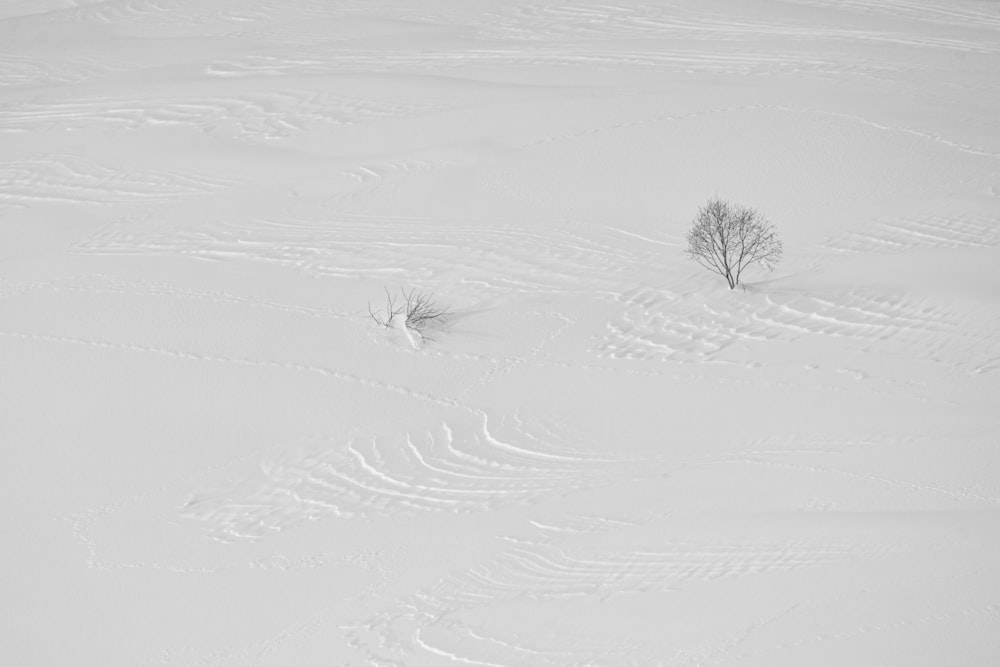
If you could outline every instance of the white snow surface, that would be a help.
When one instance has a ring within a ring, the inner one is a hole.
[[[998,666],[1000,650],[1000,3],[977,0],[0,0],[0,657],[1,665],[384,666],[395,665]],[[715,195],[760,209],[785,241],[785,259],[775,272],[753,271],[736,291],[684,255],[684,236],[699,206]],[[428,292],[453,314],[425,339],[368,317],[387,289]]]

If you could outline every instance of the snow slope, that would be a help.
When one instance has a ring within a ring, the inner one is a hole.
[[[984,0],[685,0],[646,2],[451,0],[0,0],[0,488],[4,548],[0,552],[0,663],[12,665],[592,665],[763,666],[1000,664],[1000,63],[1000,5]],[[698,206],[714,194],[761,208],[785,239],[785,263],[734,291],[683,255],[684,233]],[[423,289],[454,314],[427,342],[376,325],[367,313],[387,289]]]

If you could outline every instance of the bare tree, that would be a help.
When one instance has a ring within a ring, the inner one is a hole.
[[[408,330],[415,332],[424,340],[431,340],[427,334],[428,326],[435,322],[446,322],[450,313],[449,309],[438,306],[433,299],[433,295],[412,289],[408,292],[402,288],[399,295],[391,293],[386,287],[385,292],[386,300],[384,308],[378,311],[373,311],[371,303],[367,304],[370,315],[376,323],[387,328],[402,325]]]
[[[782,256],[783,247],[774,228],[757,210],[740,205],[734,205],[715,196],[700,208],[686,236],[688,242],[687,254],[701,265],[722,275],[733,290],[738,284],[745,268],[758,262],[771,271],[777,264]]]

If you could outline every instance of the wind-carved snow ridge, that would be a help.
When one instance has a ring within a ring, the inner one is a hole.
[[[839,9],[862,14],[870,13],[878,15],[922,21],[932,24],[952,25],[968,28],[1000,28],[1000,15],[995,11],[990,11],[990,4],[969,0],[958,0],[947,3],[926,3],[909,0],[890,0],[878,3],[869,3],[862,0],[781,0],[786,3]]]
[[[950,215],[932,215],[917,217],[901,217],[879,220],[861,230],[853,230],[844,235],[828,240],[825,245],[833,250],[856,254],[879,253],[895,253],[918,248],[1000,248],[1000,228],[994,214],[988,213],[967,212]]]
[[[243,220],[206,221],[197,226],[172,229],[168,226],[141,226],[126,221],[108,226],[75,246],[75,252],[90,254],[159,254],[253,260],[285,266],[311,276],[378,279],[426,285],[461,283],[467,290],[510,293],[621,291],[621,284],[632,284],[635,272],[656,260],[656,248],[640,242],[620,243],[617,239],[583,234],[568,228],[542,228],[526,224],[449,222],[435,219],[332,213],[335,225],[329,219]],[[382,165],[361,168],[345,175],[350,185],[336,203],[367,197],[410,168],[422,165]]]
[[[604,340],[595,352],[601,357],[687,362],[728,360],[724,353],[739,346],[812,340],[836,339],[851,350],[908,356],[969,370],[979,363],[1000,353],[1000,344],[991,332],[996,324],[996,315],[964,311],[932,299],[925,300],[879,291],[856,289],[844,294],[825,295],[774,292],[760,296],[748,294],[737,300],[727,300],[724,306],[650,289],[640,289],[623,297],[621,314],[608,324]]]
[[[165,29],[194,31],[198,34],[220,36],[237,32],[243,22],[272,20],[281,13],[268,3],[251,0],[244,2],[200,2],[196,0],[68,0],[64,2],[33,2],[29,0],[15,4],[11,10],[0,10],[0,19],[14,18],[66,27],[76,25],[125,25],[133,32],[148,31],[153,34],[162,34]]]
[[[191,493],[179,514],[200,524],[214,537],[222,541],[256,539],[315,520],[332,517],[357,519],[430,512],[470,513],[566,495],[629,478],[655,474],[655,462],[578,450],[551,442],[551,432],[519,418],[492,420],[486,412],[462,410],[427,429],[384,435],[356,435],[345,442],[320,440],[261,461],[257,475],[233,487],[212,488],[210,481]]]
[[[142,17],[150,14],[161,20],[166,15],[170,5],[159,0],[69,0],[56,3],[44,2],[34,3],[30,2],[16,3],[21,5],[20,12],[15,4],[14,10],[21,19],[43,19],[54,24],[97,23],[117,23]],[[6,18],[11,15],[0,14],[0,18]]]
[[[332,50],[322,56],[313,51],[297,56],[249,56],[236,60],[219,60],[206,66],[206,76],[225,78],[300,76],[343,74],[361,71],[376,73],[425,74],[444,73],[457,77],[473,68],[505,69],[527,67],[610,72],[623,70],[712,75],[838,75],[846,71],[858,76],[883,77],[898,73],[900,67],[872,62],[869,58],[852,57],[848,45],[838,59],[782,51],[743,49],[724,54],[709,48],[700,53],[694,48],[674,49],[667,46],[644,50],[631,50],[619,48],[599,49],[586,47],[540,44],[518,48],[468,48],[452,50],[400,51],[373,50],[367,53],[356,49]],[[959,42],[951,46],[959,51],[981,50],[991,55],[1000,50]]]
[[[806,17],[787,17],[772,11],[765,20],[753,14],[688,7],[676,2],[664,7],[640,3],[575,3],[540,3],[495,7],[454,7],[445,12],[433,6],[410,7],[389,3],[328,7],[309,5],[298,22],[285,23],[280,15],[268,18],[268,9],[249,10],[241,22],[233,15],[234,35],[268,39],[286,47],[281,54],[254,54],[216,59],[205,69],[207,76],[231,78],[326,74],[340,72],[458,72],[475,68],[541,67],[646,70],[724,74],[853,74],[876,76],[910,71],[909,63],[879,62],[855,50],[872,46],[917,48],[991,55],[1000,51],[993,39],[971,30],[945,36],[904,30],[817,25]],[[482,43],[435,46],[422,39],[415,48],[358,48],[341,37],[342,26],[354,21],[373,35],[402,32],[420,36],[437,31],[458,31],[478,37]],[[823,42],[828,50],[802,48],[810,42]]]
[[[82,56],[71,59],[61,58],[55,55],[46,53],[41,56],[5,52],[4,57],[0,59],[0,85],[11,88],[53,84],[75,84],[99,79],[111,73],[123,71],[123,67],[114,61],[92,56]],[[0,104],[0,118],[3,118],[6,104]]]
[[[659,633],[659,641],[626,640],[632,630],[608,609],[607,622],[618,628],[617,638],[573,632],[561,624],[558,629],[511,620],[522,609],[570,609],[575,602],[586,606],[599,599],[596,609],[612,603],[680,594],[723,582],[764,576],[774,578],[851,563],[871,562],[909,549],[908,545],[847,534],[836,537],[804,539],[771,534],[758,537],[716,540],[693,537],[672,539],[670,533],[684,531],[665,517],[635,516],[626,521],[608,517],[568,516],[550,523],[531,522],[533,528],[497,557],[452,574],[362,621],[344,626],[348,640],[362,650],[373,664],[432,664],[435,655],[463,664],[509,665],[634,664],[641,656],[654,663],[670,654],[668,633]],[[659,535],[656,539],[635,539],[640,532]],[[507,629],[498,621],[506,617]]]
[[[122,128],[133,130],[165,125],[196,128],[207,133],[227,134],[249,141],[271,141],[285,138],[324,126],[347,126],[379,120],[414,117],[443,107],[439,105],[383,101],[339,95],[323,90],[251,90],[235,92],[228,96],[219,94],[219,85],[201,96],[102,97],[19,101],[0,106],[0,132],[32,132],[41,129],[53,130],[103,128]]]
[[[118,204],[170,202],[182,198],[191,198],[212,194],[236,184],[233,180],[214,177],[204,177],[154,170],[136,171],[113,168],[76,155],[67,154],[50,156],[46,158],[9,162],[0,165],[0,206],[25,207],[38,202],[49,202],[75,204]]]
[[[918,35],[902,31],[849,29],[830,26],[816,26],[791,17],[767,21],[756,19],[749,12],[742,18],[738,12],[719,12],[705,16],[703,7],[695,12],[677,2],[665,7],[640,4],[621,3],[617,5],[578,3],[519,5],[486,15],[490,18],[479,27],[487,36],[527,40],[620,39],[648,37],[700,40],[711,39],[726,42],[735,42],[769,38],[785,39],[794,42],[811,39],[861,43],[883,43],[996,53],[996,45],[982,38],[960,40]],[[983,12],[936,12],[932,9],[926,13],[935,18],[953,19],[955,24],[970,28],[982,22],[995,27],[999,22],[996,16]],[[852,9],[866,9],[864,4],[843,3]]]

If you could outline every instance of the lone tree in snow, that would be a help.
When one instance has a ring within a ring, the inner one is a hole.
[[[757,210],[739,205],[735,205],[714,196],[698,212],[687,235],[687,254],[701,265],[722,275],[732,289],[739,284],[743,270],[751,264],[760,263],[770,270],[776,266],[782,256],[782,243],[777,237],[775,229]]]

